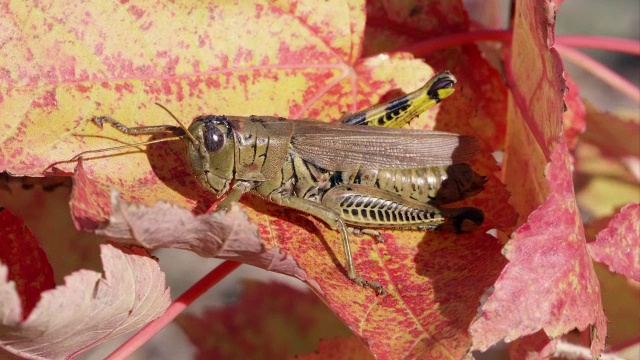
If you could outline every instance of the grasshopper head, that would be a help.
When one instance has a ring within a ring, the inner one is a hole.
[[[235,147],[233,133],[226,116],[207,115],[196,117],[188,129],[189,132],[197,142],[189,141],[187,143],[188,154],[192,173],[205,188],[214,193],[219,197],[228,191],[230,183],[234,177],[235,161],[234,151]]]

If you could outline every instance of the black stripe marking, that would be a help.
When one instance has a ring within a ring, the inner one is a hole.
[[[267,137],[267,142],[264,154],[263,154],[260,156],[264,155],[264,159],[265,158],[261,166],[261,173],[263,169],[267,162],[266,161],[266,157],[269,149],[271,136],[270,138],[270,136]],[[256,141],[255,150],[257,153],[257,143]],[[255,160],[255,152],[254,154],[254,162]],[[284,178],[284,173],[283,175],[283,180]]]
[[[337,172],[333,172],[329,179],[331,187],[334,187],[339,185],[343,183],[342,176],[342,172],[340,171],[335,171]]]
[[[410,107],[409,100],[406,96],[393,100],[389,104],[385,109],[386,112],[385,115],[386,120],[389,121],[399,116],[401,113],[406,111]]]
[[[353,183],[358,184],[360,184],[362,179],[362,175],[360,170],[358,170],[354,178]]]
[[[308,171],[309,175],[313,181],[313,182],[317,183],[318,182],[318,178],[315,177],[315,175],[313,175],[313,170],[312,172],[310,167],[309,169],[309,164],[305,159],[304,161],[303,159],[302,164],[304,164],[304,167],[307,168],[307,173]],[[311,166],[313,166],[312,164]]]
[[[357,125],[361,125],[365,123],[366,121],[366,112],[361,112],[352,115],[348,117],[341,122],[344,124]]]
[[[367,198],[364,203],[364,207],[369,209],[371,208],[372,200],[371,198]]]

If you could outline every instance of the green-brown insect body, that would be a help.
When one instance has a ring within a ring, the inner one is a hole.
[[[196,117],[188,129],[173,126],[128,128],[108,117],[95,119],[100,123],[108,121],[125,133],[136,134],[170,131],[182,137],[188,137],[187,150],[192,172],[201,185],[218,196],[228,195],[219,205],[222,210],[238,200],[245,192],[252,191],[273,202],[317,217],[341,232],[346,255],[349,277],[360,284],[368,284],[381,291],[379,285],[361,279],[356,274],[351,257],[347,226],[373,233],[370,228],[440,229],[457,232],[470,232],[483,222],[484,216],[478,208],[444,208],[440,205],[460,200],[482,190],[485,178],[475,173],[466,163],[478,150],[475,138],[448,133],[394,128],[403,125],[453,92],[451,88],[456,79],[448,73],[440,73],[419,90],[395,100],[346,117],[341,123],[333,124],[307,120],[295,120],[266,116],[247,117],[210,115]]]

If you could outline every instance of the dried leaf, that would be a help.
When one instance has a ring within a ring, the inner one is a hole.
[[[169,292],[164,283],[164,277],[153,259],[127,253],[105,244],[102,248],[102,257],[106,275],[87,270],[81,270],[65,278],[65,285],[42,292],[40,300],[24,322],[21,318],[23,310],[14,287],[15,283],[7,278],[7,267],[0,263],[0,310],[2,322],[0,329],[0,348],[24,358],[48,359],[53,358],[70,358],[90,347],[141,326],[163,313],[170,303]]]

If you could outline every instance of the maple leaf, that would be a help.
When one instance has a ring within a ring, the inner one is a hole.
[[[470,327],[476,349],[484,350],[501,339],[509,341],[543,330],[548,336],[553,338],[577,328],[584,331],[590,324],[594,327],[591,347],[592,354],[597,357],[605,346],[606,321],[602,308],[599,285],[587,250],[582,221],[579,215],[573,190],[571,162],[562,128],[563,99],[556,94],[565,91],[562,61],[553,46],[553,16],[555,9],[551,2],[521,1],[516,7],[513,42],[505,71],[511,92],[509,122],[506,146],[505,178],[507,187],[513,191],[510,201],[521,216],[521,225],[515,232],[503,251],[509,262],[496,282],[494,291],[482,307],[482,314]],[[536,340],[539,351],[549,351]],[[530,214],[526,222],[522,217]]]
[[[462,358],[472,347],[483,349],[499,340],[520,338],[510,349],[513,356],[548,356],[556,344],[548,339],[578,327],[595,326],[592,353],[597,356],[603,347],[605,331],[599,287],[589,257],[602,249],[614,254],[621,248],[604,243],[615,237],[610,230],[588,249],[571,186],[571,149],[584,128],[584,106],[567,78],[553,43],[553,2],[526,0],[516,2],[514,41],[506,50],[506,89],[500,73],[489,64],[475,45],[425,52],[415,42],[467,30],[472,27],[461,1],[366,2],[357,1],[246,2],[217,4],[149,4],[136,2],[75,4],[5,2],[0,18],[0,48],[8,55],[0,57],[0,112],[11,115],[0,117],[0,171],[39,177],[51,165],[81,152],[145,140],[125,136],[112,129],[98,129],[87,119],[107,114],[131,126],[168,124],[170,117],[152,103],[163,103],[181,118],[200,114],[271,115],[328,121],[421,86],[433,73],[432,69],[406,52],[380,53],[408,49],[438,70],[450,69],[458,79],[457,93],[440,106],[412,122],[413,127],[477,135],[487,152],[504,150],[505,160],[501,173],[492,158],[484,153],[472,165],[490,178],[484,191],[462,203],[484,210],[487,219],[479,232],[468,235],[388,231],[386,244],[376,244],[369,237],[353,238],[354,260],[359,273],[382,284],[390,293],[382,298],[355,286],[345,276],[340,236],[312,217],[270,204],[255,196],[245,196],[242,208],[251,222],[236,207],[227,214],[202,214],[214,207],[216,200],[196,183],[189,171],[182,142],[167,142],[120,151],[85,156],[81,164],[56,163],[56,175],[75,173],[71,210],[77,227],[150,248],[165,247],[185,248],[204,256],[230,258],[304,279],[379,358]],[[634,152],[607,137],[587,132],[585,137],[611,157]],[[496,239],[482,232],[491,229],[510,234],[517,215],[520,227],[505,248],[508,267]],[[472,324],[480,297],[496,283],[477,320]],[[322,343],[348,348],[358,340],[351,338],[346,345],[339,340]],[[611,130],[637,130],[637,124],[621,126],[617,121]],[[36,301],[22,299],[26,314]],[[514,305],[514,294],[528,301]],[[625,213],[614,225],[632,218]],[[634,144],[633,132],[627,132],[629,144]],[[562,114],[563,95],[569,112]],[[512,197],[497,177],[503,177]],[[623,272],[633,269],[628,263],[621,267]],[[531,280],[521,284],[522,272]],[[605,120],[597,124],[609,130]],[[569,287],[577,295],[566,296]]]
[[[102,6],[115,7],[111,4],[79,7],[47,4],[8,6],[6,25],[12,35],[7,44],[18,61],[4,62],[2,77],[11,87],[3,91],[2,109],[18,114],[1,120],[9,131],[2,141],[3,154],[12,155],[0,158],[0,168],[14,174],[38,175],[54,162],[67,159],[80,152],[134,142],[111,129],[100,130],[86,119],[107,114],[129,125],[165,125],[169,117],[152,103],[163,103],[180,117],[191,114],[276,115],[294,118],[307,117],[327,120],[340,117],[341,111],[353,112],[375,103],[390,90],[413,91],[429,79],[434,71],[407,53],[361,58],[364,17],[364,2],[301,2],[294,5],[269,3],[146,6],[132,3],[118,4],[115,11],[104,11]],[[495,278],[504,262],[499,253],[500,243],[487,234],[464,235],[387,232],[387,244],[375,244],[368,236],[354,241],[354,260],[359,272],[382,283],[392,294],[379,300],[371,291],[355,287],[343,273],[340,235],[314,220],[293,211],[279,208],[252,196],[244,200],[249,218],[257,225],[265,250],[281,249],[294,258],[312,286],[357,334],[368,341],[379,357],[430,356],[445,353],[456,358],[467,351],[470,343],[466,328],[475,314],[475,304]],[[82,166],[88,176],[76,179],[72,209],[77,226],[98,228],[92,219],[107,217],[109,204],[91,188],[117,188],[121,195],[117,207],[131,209],[127,202],[139,202],[148,206],[160,199],[201,212],[211,207],[215,199],[199,187],[189,173],[182,142],[169,142],[149,146],[145,154],[130,149],[120,154],[86,156]],[[508,194],[491,172],[497,170],[492,158],[486,157],[480,165],[490,177],[487,190],[467,203],[484,209],[487,218],[484,228],[512,226],[514,216],[506,200]],[[441,120],[435,109],[412,126],[431,128]],[[499,109],[496,121],[504,117],[504,104],[474,93],[474,98]],[[451,120],[460,114],[449,115],[449,129],[471,134],[484,129],[456,125]],[[493,148],[498,148],[502,131],[499,126],[486,135]],[[31,23],[46,24],[26,31],[20,19],[28,12]],[[71,173],[73,163],[55,165],[60,172]],[[474,122],[483,122],[488,116],[483,109]],[[489,94],[504,98],[504,86]],[[466,100],[465,113],[474,112],[472,104]],[[494,70],[493,85],[501,83]],[[150,215],[158,209],[144,208]],[[79,19],[72,24],[65,21],[69,18]],[[476,76],[486,79],[479,69]],[[383,332],[378,324],[387,324]]]
[[[313,293],[301,291],[281,283],[261,283],[244,281],[236,304],[218,309],[206,309],[197,315],[183,315],[175,320],[198,349],[198,357],[203,358],[228,359],[283,359],[293,355],[311,352],[317,348],[319,339],[335,336],[347,336],[351,333],[328,308]],[[360,345],[365,353],[371,355],[364,346]],[[215,343],[210,342],[211,338],[218,339]]]
[[[583,229],[573,194],[569,158],[566,147],[563,142],[553,153],[551,162],[547,171],[552,192],[540,208],[533,212],[526,223],[517,230],[503,251],[509,262],[496,282],[494,291],[482,307],[482,314],[472,325],[470,329],[474,339],[474,346],[483,349],[503,338],[509,340],[537,332],[542,328],[549,337],[557,337],[575,328],[584,329],[591,324],[596,328],[591,350],[596,354],[603,350],[606,331],[606,319],[602,309],[600,289],[586,246]]]
[[[596,241],[589,244],[589,251],[592,257],[597,261],[608,265],[611,271],[623,274],[633,280],[640,281],[640,204],[629,204],[622,208],[618,214],[612,219],[608,226],[597,235]]]
[[[318,349],[315,353],[299,355],[294,358],[298,360],[329,360],[339,358],[346,358],[354,360],[372,360],[376,358],[371,354],[358,338],[351,336],[353,337],[341,338],[336,338],[321,340]]]
[[[436,129],[450,132],[473,134],[481,139],[495,151],[503,149],[506,132],[507,90],[500,74],[482,55],[475,45],[453,47],[438,51],[426,51],[412,45],[419,41],[457,32],[468,31],[471,25],[461,1],[436,2],[427,0],[419,1],[391,2],[378,0],[367,2],[367,26],[365,30],[363,56],[372,55],[387,51],[410,50],[418,56],[425,58],[426,62],[436,68],[445,68],[454,73],[461,84],[458,94],[442,104]]]
[[[20,220],[5,210],[0,213],[0,221],[4,230],[0,243],[11,246],[1,248],[13,250],[0,254],[0,348],[5,352],[25,358],[47,359],[52,358],[71,358],[83,350],[141,326],[164,312],[170,301],[169,292],[164,283],[164,276],[153,259],[107,245],[102,245],[102,257],[105,270],[105,275],[87,270],[82,270],[65,277],[65,284],[54,288],[53,275],[44,253],[31,250],[39,241],[22,225]],[[24,263],[24,255],[32,257],[33,270],[42,270],[38,280],[14,264]],[[7,265],[13,265],[9,274]]]

